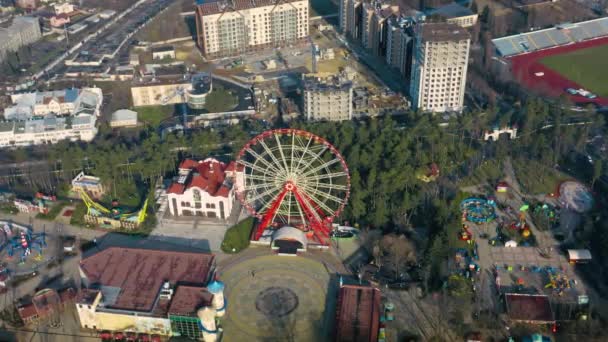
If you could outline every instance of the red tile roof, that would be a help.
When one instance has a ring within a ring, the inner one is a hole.
[[[381,295],[380,290],[369,286],[345,285],[340,288],[339,293],[337,311],[336,337],[335,340],[339,342],[376,342],[378,338],[381,303]]]
[[[61,300],[56,290],[46,289],[39,292],[32,298],[32,302],[39,316],[42,317],[46,316],[58,308],[58,307],[61,302]]]
[[[544,295],[531,295],[507,293],[505,299],[508,317],[512,320],[539,324],[550,323],[555,321],[548,296]]]
[[[205,287],[186,286],[178,286],[173,296],[168,312],[170,314],[186,316],[195,316],[197,310],[205,306],[210,306],[213,296]]]
[[[91,284],[95,284],[120,288],[120,292],[111,308],[136,311],[151,311],[164,281],[169,281],[173,286],[180,282],[205,286],[214,267],[215,255],[204,253],[192,253],[130,248],[110,247],[81,261],[80,266]]]
[[[167,193],[182,194],[188,189],[195,187],[200,189],[215,197],[227,197],[231,189],[223,184],[226,176],[226,171],[228,168],[225,163],[220,162],[212,158],[208,158],[202,161],[196,161],[189,159],[187,159],[181,162],[179,168],[181,170],[190,170],[190,175],[186,181],[188,184],[182,184],[175,182],[168,188]]]
[[[37,315],[36,309],[35,308],[33,304],[26,304],[28,305],[21,306],[17,308],[19,315],[23,321],[27,320]]]

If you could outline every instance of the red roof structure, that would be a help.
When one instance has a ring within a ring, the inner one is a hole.
[[[509,318],[514,321],[538,324],[554,323],[555,321],[553,313],[548,296],[544,295],[521,294],[511,293],[505,294],[505,298],[507,313]]]
[[[187,286],[182,285],[177,288],[172,298],[170,307],[168,309],[168,313],[171,314],[183,316],[195,316],[198,309],[205,306],[210,306],[213,296],[205,287]]]
[[[227,198],[231,189],[224,184],[228,167],[224,163],[212,158],[208,158],[202,161],[197,161],[190,159],[186,159],[180,163],[179,168],[180,180],[171,184],[167,191],[168,193],[181,194],[190,188],[195,187],[200,189],[215,197],[219,196]],[[229,165],[233,170],[236,167]]]
[[[125,310],[150,312],[155,311],[154,304],[164,282],[168,282],[173,285],[183,283],[204,287],[208,282],[215,266],[215,255],[206,253],[182,252],[116,247],[110,247],[86,258],[81,261],[80,266],[91,285],[99,285],[107,287],[114,287],[120,290],[117,294],[113,303],[105,303],[106,307]]]
[[[339,293],[337,309],[337,320],[335,341],[340,342],[375,342],[378,340],[380,312],[381,308],[381,293],[379,289],[368,286],[352,285],[345,285],[340,288]]]
[[[64,304],[73,300],[77,294],[76,290],[72,288],[67,288],[57,292],[56,290],[47,288],[39,291],[32,298],[32,302],[18,307],[18,312],[23,321],[28,321],[33,318],[43,318],[57,311],[62,309]]]

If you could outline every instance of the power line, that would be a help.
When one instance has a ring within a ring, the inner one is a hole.
[[[76,337],[81,337],[95,339],[99,339],[101,338],[95,335],[91,336],[92,335],[71,334],[58,332],[47,332],[39,331],[35,330],[23,329],[8,327],[4,327],[0,328],[0,331],[8,331],[21,332],[38,334],[47,335],[63,336]]]

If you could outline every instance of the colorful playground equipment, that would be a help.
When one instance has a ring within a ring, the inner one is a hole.
[[[440,174],[440,170],[437,164],[432,162],[429,166],[422,170],[420,170],[416,173],[416,177],[420,180],[426,183],[428,183],[434,181],[438,178]]]
[[[87,213],[84,218],[87,222],[104,226],[110,226],[114,228],[135,228],[141,224],[145,219],[147,210],[148,200],[147,198],[139,211],[132,213],[124,213],[122,208],[119,205],[118,201],[112,201],[112,208],[109,209],[91,199],[89,195],[84,191],[80,191],[80,196],[87,207]]]
[[[474,255],[472,255],[465,249],[457,249],[457,250],[454,256],[454,264],[458,270],[457,273],[464,277],[469,278],[476,274],[480,272],[480,267],[475,261],[477,260]]]
[[[496,204],[494,200],[490,199],[486,200],[481,198],[467,198],[461,202],[460,206],[462,213],[462,220],[478,224],[484,223],[491,222],[496,218]]]
[[[41,258],[43,248],[46,248],[46,235],[44,232],[38,233],[33,233],[28,230],[21,230],[18,234],[14,234],[13,230],[6,224],[2,230],[6,237],[4,245],[0,247],[0,250],[6,247],[9,258],[13,258],[15,255],[20,253],[19,257],[20,263],[24,263],[26,261],[27,257],[31,255],[33,249],[39,253],[35,257]]]
[[[544,286],[548,289],[553,289],[559,296],[563,295],[563,292],[567,289],[571,288],[571,284],[569,278],[565,274],[561,273],[553,272],[554,273],[549,272],[549,283]]]
[[[462,227],[461,231],[459,233],[459,239],[463,241],[469,241],[471,240],[473,236],[469,228],[466,224],[463,224]]]

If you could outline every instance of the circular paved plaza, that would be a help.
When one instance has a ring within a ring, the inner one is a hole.
[[[326,339],[327,325],[328,320],[325,309],[330,276],[322,263],[302,257],[291,257],[270,255],[257,257],[238,263],[220,271],[220,278],[226,285],[227,312],[222,321],[224,332],[223,341],[238,341],[322,341]],[[328,308],[333,307],[333,297]],[[329,316],[333,317],[333,311]]]

